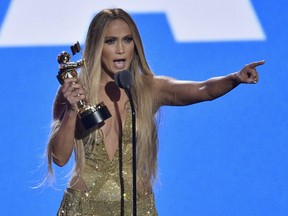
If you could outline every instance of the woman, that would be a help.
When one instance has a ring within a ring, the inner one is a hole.
[[[155,76],[150,69],[146,61],[140,36],[136,26],[129,14],[121,9],[108,9],[102,11],[95,16],[89,27],[85,44],[84,58],[87,66],[79,73],[79,82],[74,78],[67,78],[59,89],[54,103],[53,116],[54,120],[52,133],[47,148],[49,171],[52,172],[52,161],[59,166],[64,166],[68,161],[74,149],[76,160],[74,172],[63,198],[58,215],[132,215],[132,155],[131,132],[131,113],[127,96],[123,89],[119,89],[114,82],[114,74],[119,71],[130,70],[132,77],[131,93],[135,104],[137,129],[137,209],[138,215],[157,215],[152,187],[157,175],[157,132],[155,116],[159,108],[164,105],[182,106],[215,99],[223,95],[242,83],[258,83],[258,74],[255,68],[259,65],[265,64],[263,60],[246,65],[241,71],[221,77],[212,78],[202,82],[184,81],[179,81],[171,78]],[[77,102],[84,99],[88,100],[90,104],[97,104],[103,101],[111,113],[111,117],[105,121],[104,125],[97,129],[85,131],[77,119]],[[122,172],[118,170],[121,164]]]

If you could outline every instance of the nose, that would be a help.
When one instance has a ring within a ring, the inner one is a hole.
[[[122,43],[118,43],[117,45],[116,52],[118,54],[123,54],[124,52],[123,46]]]

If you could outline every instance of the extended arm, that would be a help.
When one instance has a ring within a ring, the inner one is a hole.
[[[243,69],[238,72],[233,73],[226,76],[217,77],[211,78],[205,81],[200,82],[188,81],[182,81],[176,80],[169,78],[155,78],[155,84],[159,90],[157,93],[157,99],[160,105],[177,105],[175,106],[187,105],[205,101],[213,100],[227,93],[233,89],[241,83],[258,83],[258,74],[256,70],[256,67],[265,63],[264,61],[259,61],[247,65],[243,67]]]

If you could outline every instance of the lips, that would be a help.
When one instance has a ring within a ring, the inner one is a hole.
[[[113,59],[113,64],[115,68],[121,70],[121,69],[125,69],[125,63],[126,59],[115,59],[114,61]]]

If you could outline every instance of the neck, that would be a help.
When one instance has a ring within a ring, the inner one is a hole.
[[[124,96],[125,100],[124,98],[125,102],[127,99],[126,92],[125,94],[124,90],[119,88],[114,81],[114,73],[108,72],[106,70],[102,70],[101,75],[100,88],[103,94],[102,93],[102,97],[106,97],[104,95],[105,95],[114,103],[116,103],[123,99]],[[101,96],[101,93],[100,94]]]
[[[106,84],[112,81],[114,82],[114,74],[110,72],[108,72],[104,70],[102,70],[101,73],[101,82],[100,84],[105,86]]]

